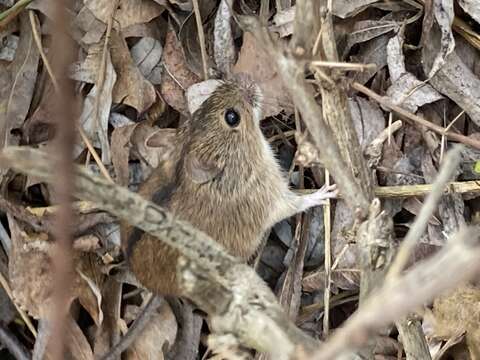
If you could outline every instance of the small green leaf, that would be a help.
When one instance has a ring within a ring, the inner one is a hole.
[[[478,174],[480,174],[480,160],[476,160],[478,161],[475,161],[473,168],[473,171]]]

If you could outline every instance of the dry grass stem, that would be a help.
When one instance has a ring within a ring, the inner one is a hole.
[[[410,111],[405,110],[399,106],[392,104],[373,91],[362,85],[356,82],[352,84],[352,88],[366,95],[379,103],[384,106],[395,112],[401,116],[417,125],[423,126],[441,135],[444,135],[451,139],[472,147],[480,151],[480,142],[474,139],[467,136],[449,131],[442,127],[428,121],[419,116],[409,112]]]
[[[418,241],[425,231],[429,221],[436,208],[437,205],[443,194],[443,190],[448,182],[451,178],[459,163],[461,152],[461,147],[457,146],[446,155],[437,177],[428,196],[426,198],[423,205],[412,226],[405,237],[389,270],[387,275],[387,279],[395,278],[400,274],[409,260],[410,256]]]

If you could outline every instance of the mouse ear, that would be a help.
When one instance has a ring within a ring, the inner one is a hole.
[[[208,182],[212,180],[221,174],[223,170],[216,165],[212,162],[208,162],[198,159],[194,154],[190,154],[185,157],[185,169],[187,174],[191,179],[194,182],[198,184],[203,184]]]

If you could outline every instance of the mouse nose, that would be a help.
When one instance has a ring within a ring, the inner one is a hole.
[[[263,94],[260,87],[253,79],[249,74],[243,73],[239,73],[234,75],[234,80],[238,85],[244,95],[245,101],[251,105],[254,112],[255,117],[257,121],[261,120]]]

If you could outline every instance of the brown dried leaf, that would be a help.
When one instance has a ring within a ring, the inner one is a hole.
[[[165,300],[154,315],[153,314],[141,337],[138,338],[127,351],[125,355],[126,359],[131,360],[156,359],[163,360],[165,355],[174,343],[177,333],[177,322],[172,310]]]
[[[438,91],[447,96],[465,111],[476,125],[480,125],[480,80],[464,63],[457,53],[451,52],[446,59],[443,65],[430,80],[430,84]],[[439,48],[440,36],[439,31],[434,28],[428,32],[428,38],[425,42],[422,54],[422,62],[426,73],[432,72],[435,57]]]
[[[380,70],[387,65],[387,44],[389,39],[389,35],[382,35],[366,42],[362,44],[358,52],[355,56],[352,56],[352,62],[355,62],[367,64],[372,63],[376,65],[376,69],[367,69],[361,72],[355,72],[354,76],[354,80],[363,84],[367,82]]]
[[[156,94],[155,89],[150,82],[146,80],[134,63],[127,45],[124,39],[117,32],[113,31],[111,38],[111,55],[114,68],[118,75],[118,78],[113,89],[113,102],[118,103],[122,103],[131,106],[137,110],[140,114],[144,112],[155,102]]]
[[[223,74],[229,74],[236,60],[236,53],[231,25],[232,15],[230,8],[233,4],[233,0],[221,0],[215,19],[214,40],[214,56],[217,67]]]
[[[433,15],[440,30],[440,44],[436,44],[437,47],[435,51],[436,55],[430,68],[428,74],[428,78],[430,78],[437,73],[438,70],[443,67],[443,66],[447,60],[448,55],[454,51],[455,46],[455,42],[452,31],[451,29],[454,17],[453,0],[433,0]],[[431,29],[436,33],[435,29]]]
[[[263,108],[263,117],[273,116],[284,110],[288,112],[293,112],[293,104],[275,66],[272,66],[272,62],[270,58],[262,48],[256,41],[253,35],[247,32],[244,36],[242,47],[240,51],[239,58],[233,69],[233,73],[248,73],[252,78],[262,89],[264,101]]]
[[[202,59],[200,43],[198,36],[198,30],[196,18],[193,14],[185,19],[178,32],[178,37],[185,55],[185,61],[189,69],[197,75],[198,77],[203,78],[203,59]],[[214,68],[214,63],[210,54],[213,54],[213,49],[211,49],[211,33],[210,28],[213,28],[213,24],[214,18],[213,14],[217,7],[217,1],[198,1],[200,15],[205,34],[205,44],[207,52],[207,69]]]
[[[187,89],[186,96],[188,104],[188,109],[191,115],[197,110],[198,110],[202,104],[215,90],[221,83],[220,81],[211,79],[192,85]]]
[[[442,197],[438,206],[438,211],[439,217],[443,225],[442,230],[442,235],[445,237],[444,242],[453,234],[457,232],[461,228],[466,225],[464,214],[465,208],[464,200],[462,198],[461,194],[450,194]],[[438,172],[434,165],[432,157],[429,153],[425,152],[422,163],[421,164],[426,183],[433,183],[433,182],[437,176]]]
[[[352,120],[357,134],[360,145],[364,149],[378,136],[385,127],[385,120],[382,112],[378,105],[364,98],[356,96],[348,99],[349,108],[352,116]]]
[[[118,26],[122,28],[135,24],[147,22],[154,18],[159,16],[165,8],[151,0],[120,0],[115,13],[115,17],[114,26]],[[84,0],[85,6],[100,20],[105,23],[107,23],[111,17],[111,16],[115,2],[110,0]]]
[[[98,73],[100,67],[103,49],[103,43],[97,43],[92,45],[88,49],[87,56],[81,61],[74,62],[70,67],[70,71],[69,76],[74,80],[88,83],[93,84],[96,82]]]
[[[87,45],[92,45],[100,42],[104,33],[105,33],[107,27],[106,24],[96,18],[94,14],[86,7],[84,6],[79,12],[72,23],[80,29],[81,29],[84,34],[80,40],[83,43]]]
[[[351,33],[348,34],[345,49],[344,49],[342,58],[345,58],[348,53],[349,53],[351,48],[356,44],[365,42],[390,32],[398,30],[399,26],[397,22],[393,21],[383,20],[363,20],[355,23],[354,27]]]
[[[200,81],[199,77],[192,72],[188,67],[185,60],[185,56],[180,43],[177,38],[174,31],[170,28],[167,34],[165,42],[163,59],[166,72],[161,85],[161,94],[165,101],[176,110],[184,114],[188,113],[186,100],[184,94],[185,90],[189,88],[192,85]]]
[[[110,53],[107,53],[104,79],[100,94],[98,92],[99,90],[97,84],[93,87],[87,96],[84,101],[83,108],[79,121],[80,125],[91,142],[96,147],[101,149],[102,162],[108,164],[111,162],[110,146],[108,139],[108,124],[112,101],[112,92],[114,88],[117,77],[111,60]],[[85,148],[84,142],[77,144],[75,155],[78,156]],[[96,96],[100,96],[101,101],[98,101],[98,108],[96,108]]]
[[[96,260],[97,258],[95,254],[86,254],[81,257],[79,265],[77,269],[77,273],[80,277],[82,279],[76,292],[80,303],[85,309],[87,311],[98,327],[102,324],[104,317],[102,309],[102,290],[106,277],[101,271],[99,264]]]
[[[334,15],[344,19],[350,17],[354,16],[366,9],[369,5],[377,2],[379,0],[359,0],[355,1],[345,0],[337,0],[332,2],[333,7],[332,11]]]
[[[15,302],[32,316],[37,319],[47,317],[51,304],[52,283],[53,279],[51,266],[52,266],[51,260],[48,254],[51,245],[46,234],[29,234],[24,231],[13,217],[8,215],[9,225],[11,232],[12,246],[9,261],[9,277],[13,295]]]
[[[387,91],[387,95],[392,103],[399,105],[409,111],[415,113],[419,107],[439,100],[443,98],[431,85],[423,83],[412,74],[406,71],[405,60],[403,53],[403,42],[404,44],[403,34],[400,33],[389,40],[387,48],[387,60],[392,84]]]
[[[20,138],[12,132],[12,130],[21,128],[24,122],[30,107],[34,90],[39,59],[39,53],[34,41],[30,23],[28,18],[28,14],[24,12],[20,16],[20,38],[13,62],[0,71],[0,105],[0,148],[10,145],[18,145]],[[6,169],[1,169],[0,174],[4,173]]]
[[[150,37],[142,37],[131,49],[132,58],[136,66],[137,66],[144,77],[153,84],[157,85],[161,83],[162,71],[162,67],[160,62],[162,54],[162,47],[159,41]]]
[[[133,124],[131,125],[123,126],[115,128],[112,133],[111,137],[112,155],[112,164],[113,164],[116,177],[116,181],[119,185],[126,186],[129,184],[129,162],[130,146],[130,139],[134,130],[138,124]]]

